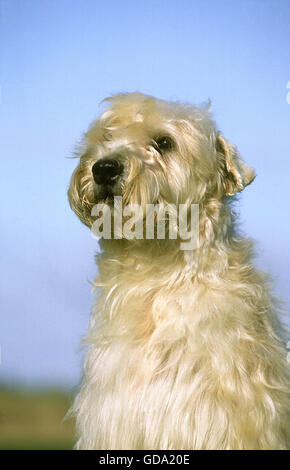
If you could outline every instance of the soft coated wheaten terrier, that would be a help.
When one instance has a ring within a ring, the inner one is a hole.
[[[69,192],[70,205],[84,224],[91,227],[95,220],[91,209],[98,203],[107,204],[112,212],[112,225],[114,225],[113,200],[122,198],[123,208],[130,204],[143,208],[149,204],[163,207],[181,205],[189,210],[193,204],[199,207],[199,242],[190,249],[181,249],[179,230],[169,237],[169,216],[165,218],[165,237],[156,237],[156,213],[154,217],[154,237],[130,237],[123,234],[100,239],[101,252],[97,257],[99,273],[95,282],[99,295],[93,310],[87,341],[89,345],[85,361],[83,382],[72,409],[76,417],[79,449],[286,449],[288,436],[289,374],[285,346],[275,304],[269,292],[266,277],[252,266],[252,243],[238,235],[230,202],[255,176],[253,169],[243,163],[236,149],[218,132],[207,105],[199,107],[160,100],[139,93],[118,94],[108,99],[110,105],[98,120],[93,123],[84,137],[80,152],[80,162],[72,177]]]

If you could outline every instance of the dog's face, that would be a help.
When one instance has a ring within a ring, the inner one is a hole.
[[[199,107],[166,102],[138,93],[130,93],[117,95],[107,100],[111,105],[98,120],[93,123],[84,137],[79,165],[73,174],[69,190],[69,198],[72,208],[83,222],[88,226],[92,225],[91,211],[93,206],[100,202],[111,203],[114,196],[122,196],[123,205],[130,204],[138,204],[143,208],[145,204],[169,203],[178,204],[200,204],[207,198],[221,198],[241,190],[254,179],[254,171],[243,163],[234,147],[227,142],[217,131],[207,106]]]

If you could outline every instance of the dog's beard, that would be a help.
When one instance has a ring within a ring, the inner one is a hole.
[[[95,203],[104,203],[110,205],[112,204],[114,200],[114,196],[118,195],[116,194],[114,194],[113,188],[109,186],[107,187],[102,187],[96,194],[95,199]]]
[[[137,204],[142,207],[148,204],[152,204],[156,203],[160,194],[158,179],[156,175],[153,171],[143,171],[141,174],[133,171],[130,169],[127,174],[122,177],[119,177],[115,183],[113,184],[100,185],[93,183],[94,200],[95,204],[100,203],[111,203],[114,199],[115,196],[122,197],[123,205]]]
[[[105,204],[112,205],[114,201],[114,197],[117,196],[121,196],[122,198],[123,192],[123,186],[124,185],[119,182],[118,183],[111,185],[112,184],[104,185],[95,185],[94,192],[94,200],[95,204],[103,203]]]

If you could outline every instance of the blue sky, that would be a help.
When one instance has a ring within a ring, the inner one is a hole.
[[[278,294],[289,300],[290,178],[290,106],[287,102],[287,83],[290,79],[290,2],[286,0],[149,0],[145,1],[53,0],[1,0],[1,86],[2,92],[0,137],[2,170],[0,176],[2,196],[1,213],[1,299],[0,340],[2,356],[0,379],[19,382],[25,385],[40,383],[76,384],[79,380],[81,359],[79,348],[80,341],[87,328],[92,299],[90,283],[96,272],[93,255],[97,248],[96,242],[69,209],[66,192],[76,161],[70,158],[76,143],[89,124],[98,114],[98,103],[105,97],[116,92],[137,90],[163,98],[199,103],[211,98],[214,115],[225,136],[237,145],[246,162],[255,167],[258,175],[255,181],[241,196],[239,206],[243,230],[257,240],[258,264],[272,273]]]

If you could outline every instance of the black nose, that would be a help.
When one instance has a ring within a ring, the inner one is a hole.
[[[117,177],[121,175],[123,171],[123,165],[118,160],[114,159],[109,159],[105,158],[98,161],[93,165],[92,169],[93,177],[96,183],[102,185],[112,185],[116,182]]]

